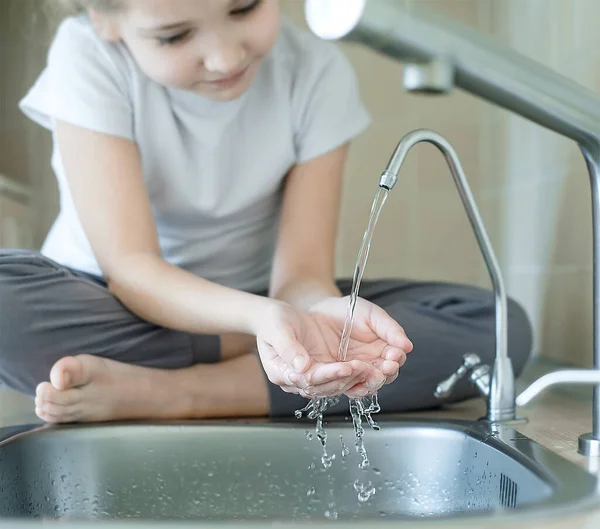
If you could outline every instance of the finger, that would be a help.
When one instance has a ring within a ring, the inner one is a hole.
[[[367,378],[364,384],[368,389],[368,393],[372,394],[378,391],[385,383],[387,377],[379,370],[375,369],[370,377]]]
[[[397,362],[385,361],[379,361],[374,363],[375,367],[385,376],[384,385],[390,384],[398,377],[400,366]]]
[[[293,373],[289,373],[291,383],[305,389],[310,386],[317,386],[341,379],[345,378],[352,375],[352,370],[351,366],[340,363],[333,363],[329,364],[314,364],[310,370],[302,374]]]
[[[303,391],[312,398],[317,397],[335,397],[344,394],[347,390],[363,381],[366,377],[365,373],[359,372],[360,373],[355,373],[350,376],[332,381],[327,383],[315,386],[310,386]]]
[[[270,382],[281,387],[286,386],[294,386],[290,379],[290,369],[277,354],[269,344],[265,343],[259,343],[259,354],[261,358],[261,362],[264,370]]]
[[[401,363],[393,362],[386,360],[379,360],[374,362],[374,366],[382,372],[386,378],[385,385],[390,384],[395,381],[399,374],[399,371],[407,357],[404,357]]]
[[[376,369],[380,371],[383,375],[387,377],[392,376],[398,372],[400,368],[400,363],[388,360],[376,360],[373,364]]]
[[[406,352],[410,352],[413,348],[412,342],[410,341],[401,325],[395,320],[382,308],[372,303],[369,321],[371,328],[379,337],[390,345],[401,349]]]
[[[383,359],[400,363],[403,365],[406,360],[406,352],[399,348],[390,346],[386,346],[383,352],[382,357]]]
[[[273,333],[269,340],[269,344],[280,358],[289,366],[292,366],[297,373],[304,373],[311,367],[311,360],[307,352],[300,342],[297,340],[291,327],[279,327],[277,331]]]
[[[341,395],[347,387],[351,387],[357,381],[356,377],[347,377],[347,378],[335,380],[327,383],[316,386],[310,386],[301,391],[309,398],[322,397],[335,397]]]
[[[392,376],[387,378],[386,381],[386,385],[393,383],[398,377],[399,375],[399,373],[396,373],[396,374]]]
[[[286,393],[294,394],[298,394],[302,391],[297,388],[298,387],[287,385],[281,385],[280,388]]]
[[[364,383],[359,383],[344,392],[344,393],[348,398],[355,399],[361,398],[367,396],[370,391]]]
[[[294,373],[290,373],[290,379],[293,384],[297,385],[298,379],[304,377],[308,386],[316,386],[337,380],[353,376],[366,376],[372,370],[372,366],[367,362],[356,360],[345,362],[338,362],[326,364],[316,364],[306,373],[297,378]]]

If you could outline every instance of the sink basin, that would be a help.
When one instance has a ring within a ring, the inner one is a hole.
[[[307,422],[208,422],[46,427],[28,426],[16,431],[0,430],[0,519],[33,519],[122,520],[127,519],[216,521],[221,520],[324,521],[328,518],[343,520],[389,520],[467,516],[493,513],[497,517],[536,509],[547,513],[554,510],[577,509],[596,501],[597,479],[510,428],[481,422],[420,420],[416,421],[382,420],[380,431],[366,431],[365,443],[372,466],[364,471],[359,468],[360,459],[354,449],[354,433],[349,422],[329,422],[327,452],[335,457],[327,470],[322,463],[323,448],[316,437],[310,439],[314,424]],[[346,457],[342,452],[342,442],[352,449]]]

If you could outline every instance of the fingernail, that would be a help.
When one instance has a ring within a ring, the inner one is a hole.
[[[293,359],[292,363],[294,368],[298,371],[302,370],[304,368],[305,364],[304,358],[302,356],[298,355]]]

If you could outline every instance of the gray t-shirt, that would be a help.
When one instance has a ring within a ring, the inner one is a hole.
[[[141,156],[144,179],[153,210],[163,258],[206,279],[243,290],[258,291],[268,286],[277,229],[283,177],[295,164],[309,161],[347,142],[366,128],[371,120],[360,99],[354,72],[339,48],[298,29],[284,18],[280,38],[260,67],[251,88],[238,100],[216,103],[191,92],[164,87],[151,80],[139,69],[125,45],[106,42],[97,36],[87,16],[64,20],[49,51],[47,66],[21,103],[21,109],[33,120],[52,131],[56,119],[99,132],[129,139],[137,144]],[[60,153],[55,141],[52,163],[60,188],[60,212],[41,250],[45,255],[65,265],[96,275],[102,275],[76,212],[66,179]]]

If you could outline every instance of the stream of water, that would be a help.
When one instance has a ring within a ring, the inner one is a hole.
[[[388,195],[388,190],[380,187],[372,205],[369,220],[358,255],[353,277],[353,282],[344,325],[337,356],[337,361],[346,361],[360,286],[369,254],[371,243],[376,225]],[[350,399],[350,413],[353,423],[355,435],[355,449],[360,459],[359,468],[366,470],[370,464],[364,442],[363,418],[372,429],[377,430],[380,428],[373,419],[371,415],[380,411],[377,393],[358,399]],[[314,398],[302,409],[296,411],[296,417],[301,418],[304,414],[311,419],[316,419],[316,435],[323,447],[322,465],[327,469],[331,467],[335,454],[329,455],[326,448],[327,435],[323,426],[323,415],[326,410],[339,402],[339,398]],[[358,501],[365,502],[377,491],[369,482],[365,484],[357,480],[353,485],[358,494]],[[349,452],[342,439],[342,459],[346,458]],[[325,515],[336,518],[334,506],[330,504],[330,511]]]

